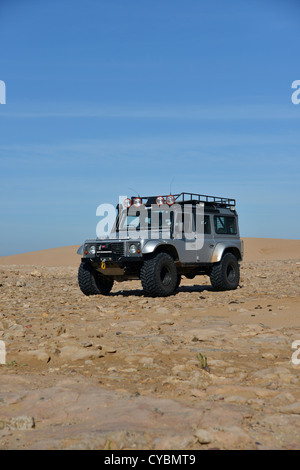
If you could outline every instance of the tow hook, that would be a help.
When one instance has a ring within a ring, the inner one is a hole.
[[[105,270],[106,268],[106,264],[104,259],[101,263],[101,269]]]

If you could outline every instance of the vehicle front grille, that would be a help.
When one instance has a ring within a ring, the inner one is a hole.
[[[114,253],[120,256],[123,256],[124,254],[124,243],[122,242],[115,242],[110,244],[113,253]]]

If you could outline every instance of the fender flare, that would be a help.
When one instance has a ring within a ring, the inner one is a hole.
[[[165,252],[170,254],[174,259],[178,259],[178,254],[177,250],[174,245],[170,244],[165,241],[154,240],[150,240],[143,246],[142,253],[144,255],[150,254],[157,250],[158,248],[158,252]]]
[[[155,240],[151,240],[147,242],[146,243],[143,247],[142,252],[142,254],[148,254],[153,253],[158,246],[162,246],[167,245],[167,243],[163,241]]]
[[[220,242],[222,243],[217,243],[215,247],[212,255],[211,262],[214,263],[221,261],[224,252],[228,253],[228,252],[233,254],[237,257],[238,261],[242,259],[242,255],[240,251],[239,247],[232,245],[229,246],[227,243],[224,243]]]
[[[84,245],[82,245],[78,248],[77,253],[79,255],[83,255],[84,253]]]

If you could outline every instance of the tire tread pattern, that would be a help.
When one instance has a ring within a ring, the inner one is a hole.
[[[147,295],[154,297],[165,297],[169,295],[176,289],[177,283],[177,272],[175,264],[173,258],[169,254],[165,253],[158,253],[157,255],[144,261],[143,265],[140,272],[140,279],[144,290]],[[172,284],[174,285],[167,289],[158,280],[158,265],[163,262],[167,262],[171,267],[171,262],[174,266],[174,280]]]
[[[239,282],[239,267],[237,259],[233,254],[229,253],[225,253],[225,254],[220,262],[213,265],[210,275],[210,279],[212,286],[215,290],[220,291],[231,290],[236,288]],[[231,285],[230,284],[226,276],[226,271],[228,263],[234,263],[236,270],[236,279],[235,284]]]
[[[93,295],[106,295],[110,292],[113,285],[113,280],[104,277],[99,274],[97,278],[95,276],[93,272],[91,267],[86,263],[81,263],[79,267],[78,274],[78,283],[81,290],[86,296]]]

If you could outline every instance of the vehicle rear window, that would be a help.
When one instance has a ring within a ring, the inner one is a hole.
[[[214,216],[214,220],[215,230],[216,234],[235,234],[237,233],[236,226],[236,221],[235,217],[227,216]]]

